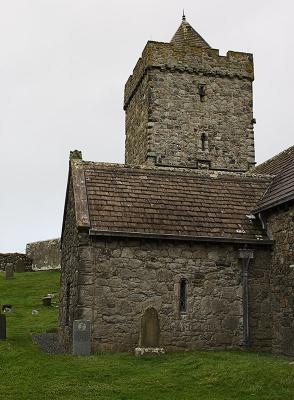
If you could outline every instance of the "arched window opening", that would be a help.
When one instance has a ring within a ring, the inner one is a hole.
[[[202,102],[205,101],[206,91],[206,85],[204,84],[199,84],[198,88],[198,92],[200,97],[200,101]]]
[[[180,312],[184,312],[183,313],[187,311],[187,280],[185,279],[181,279],[180,284],[180,305],[179,303]]]

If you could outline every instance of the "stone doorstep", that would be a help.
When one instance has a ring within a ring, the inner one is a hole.
[[[161,355],[165,354],[165,352],[163,348],[158,348],[148,347],[150,348],[142,347],[138,347],[136,348],[135,349],[135,356],[140,357],[146,355]]]

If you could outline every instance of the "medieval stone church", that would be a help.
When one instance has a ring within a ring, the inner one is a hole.
[[[65,344],[71,348],[73,320],[82,319],[91,321],[92,351],[132,351],[137,347],[163,347],[166,351],[202,348],[244,348],[294,354],[294,146],[259,166],[255,167],[252,83],[254,79],[253,58],[251,54],[229,51],[226,56],[220,56],[191,26],[184,18],[170,43],[149,41],[125,86],[124,108],[126,116],[125,165],[84,161],[79,151],[71,152],[62,234],[62,264],[59,338]]]

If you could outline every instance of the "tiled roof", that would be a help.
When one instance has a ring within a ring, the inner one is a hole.
[[[210,48],[209,44],[201,37],[187,21],[183,20],[181,24],[173,37],[171,41],[171,43],[176,43],[174,44],[181,45],[188,44],[196,47],[205,48]]]
[[[252,219],[251,211],[256,205],[269,183],[269,179],[261,176],[243,176],[236,174],[218,174],[206,172],[172,171],[165,169],[158,169],[135,168],[114,164],[93,163],[80,161],[73,161],[72,166],[77,224],[88,228],[93,232],[104,234],[111,233],[126,235],[132,234],[183,238],[202,238],[249,241],[262,241],[268,239],[257,220]]]
[[[274,157],[256,167],[255,170],[257,173],[274,175],[275,177],[272,183],[257,206],[257,211],[268,209],[279,204],[281,204],[294,198],[294,145]]]

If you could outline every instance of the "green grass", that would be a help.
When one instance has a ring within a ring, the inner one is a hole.
[[[154,400],[158,399],[173,400],[199,399],[216,400],[256,399],[261,400],[294,400],[294,366],[289,364],[289,359],[245,352],[201,351],[169,354],[156,358],[136,358],[131,354],[96,354],[89,357],[78,357],[70,355],[53,355],[42,353],[32,341],[31,333],[51,330],[57,327],[58,310],[55,306],[49,309],[41,305],[41,298],[48,293],[57,293],[59,284],[59,272],[53,272],[15,274],[14,280],[6,281],[0,273],[0,304],[11,303],[16,311],[7,315],[8,333],[8,340],[0,343],[0,400],[63,400],[75,399],[92,400],[102,399],[131,400]],[[40,314],[32,315],[32,309],[37,309]]]

